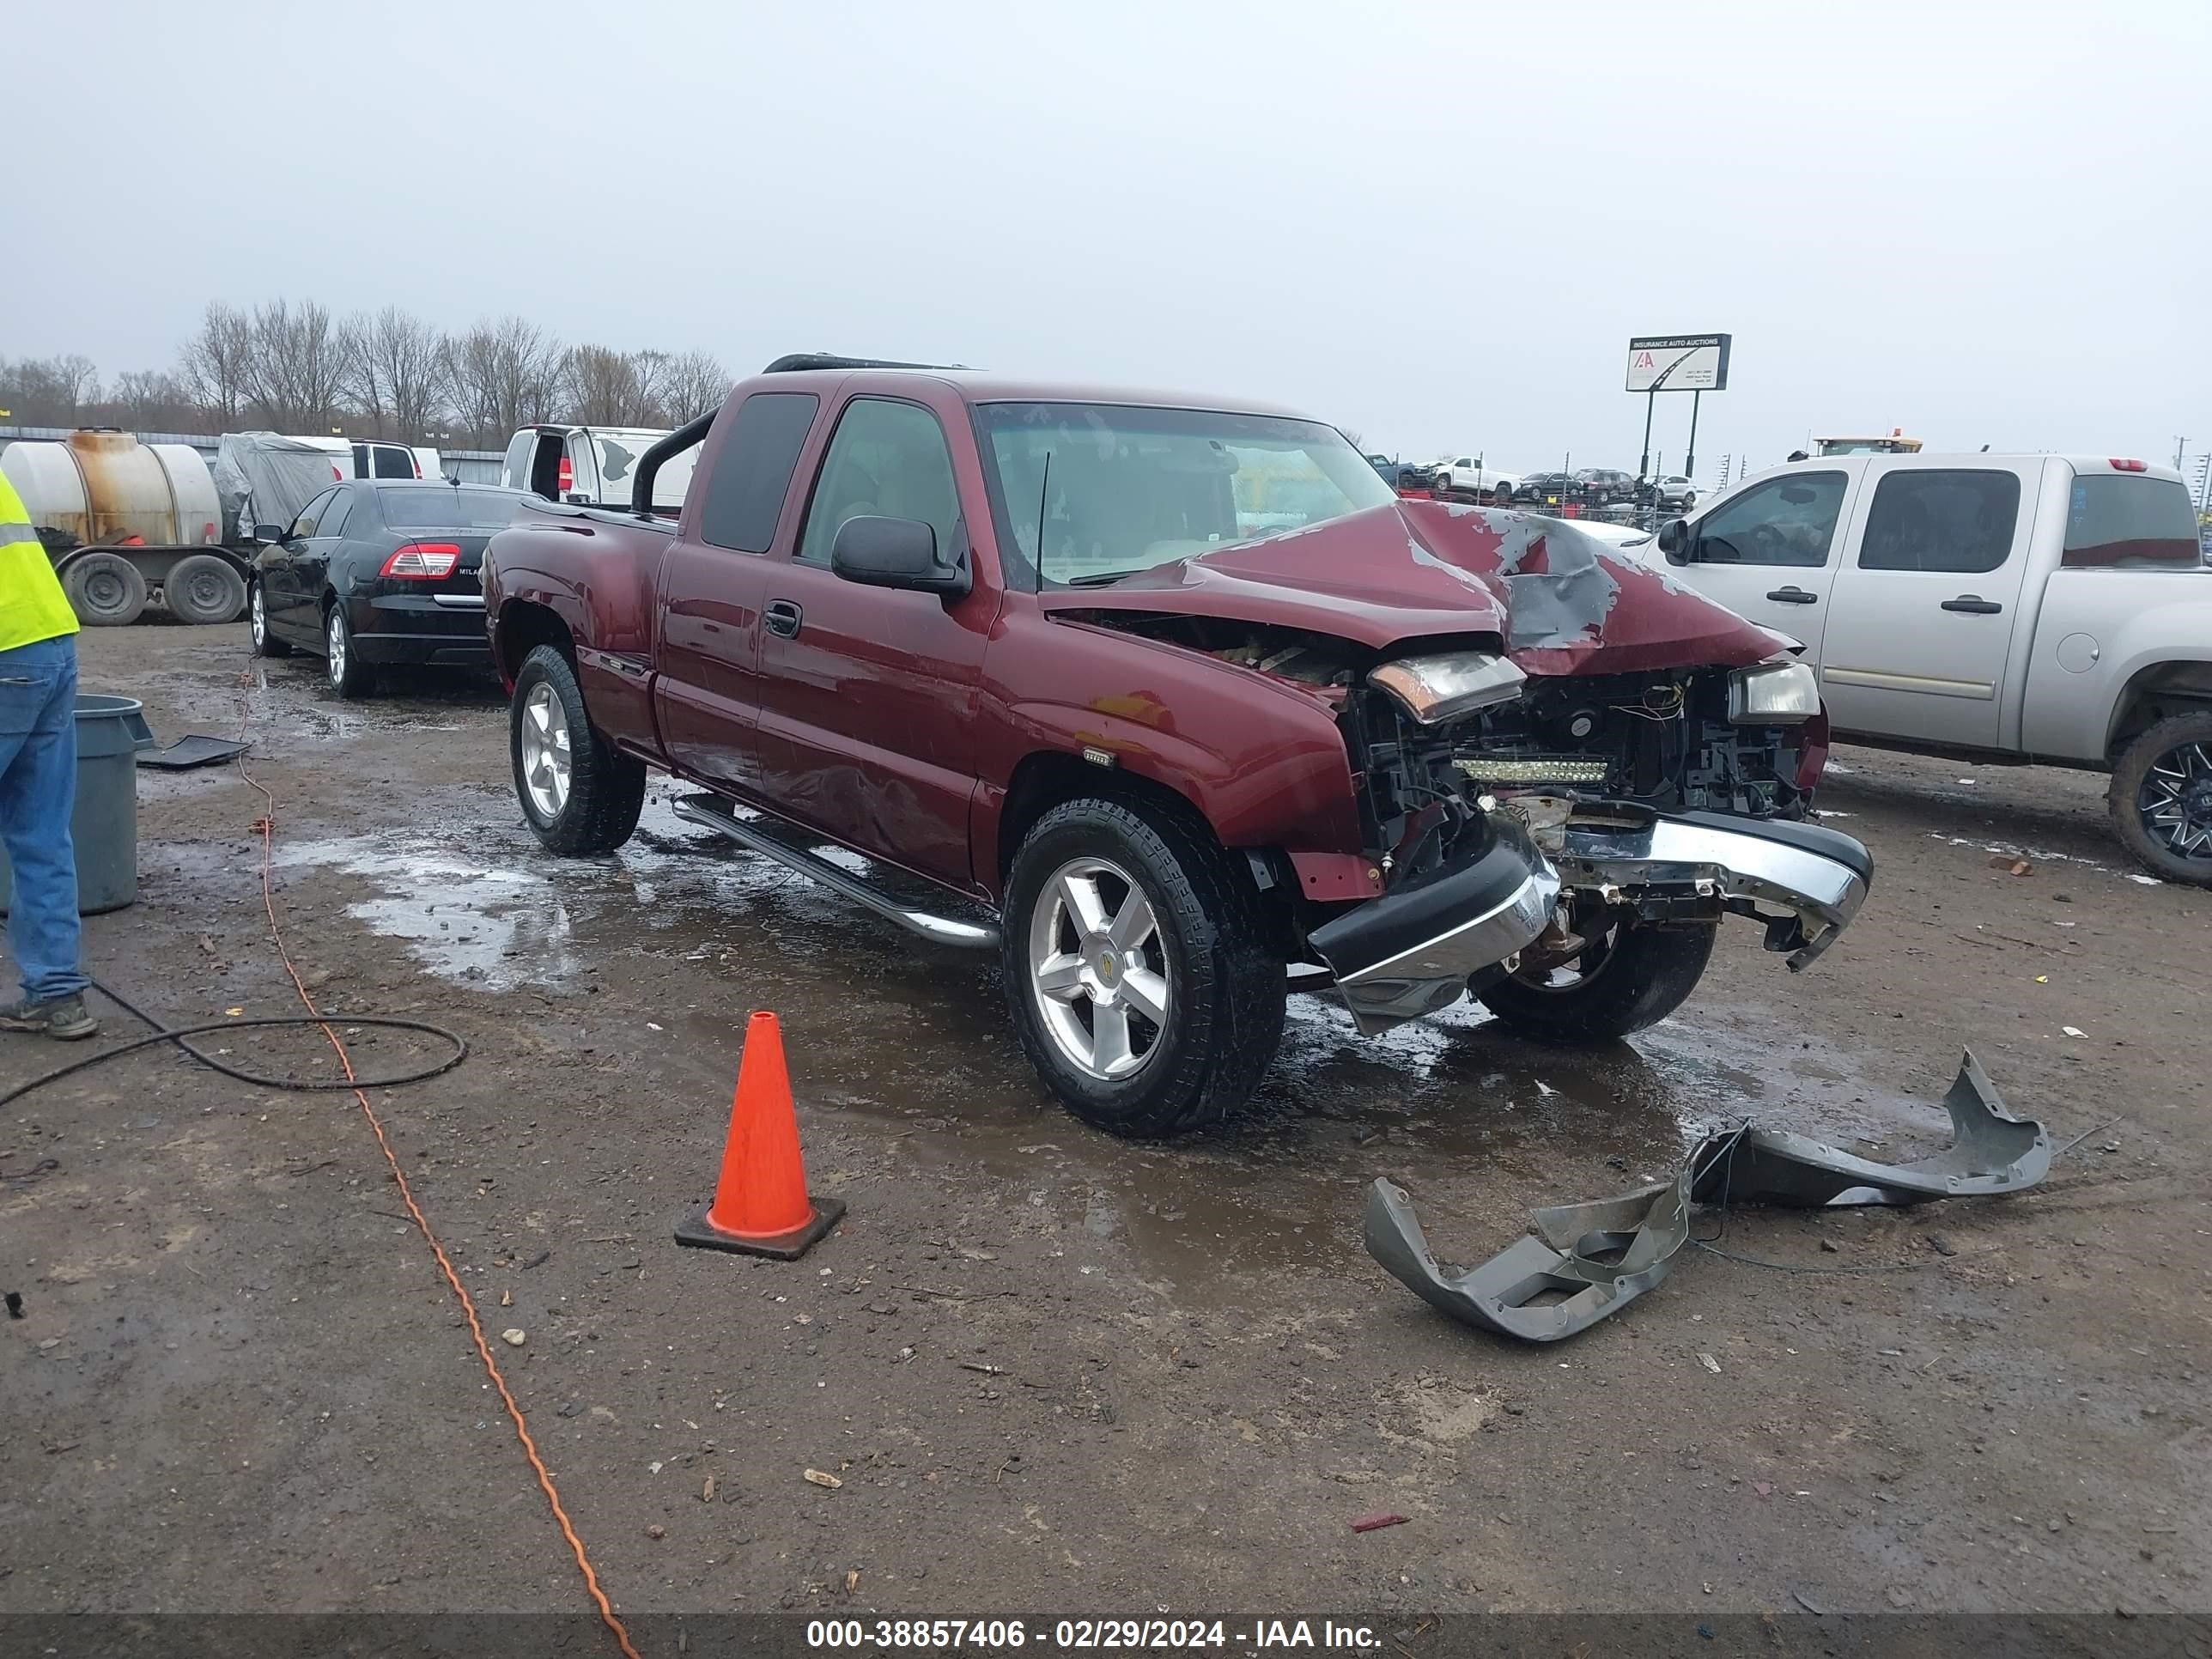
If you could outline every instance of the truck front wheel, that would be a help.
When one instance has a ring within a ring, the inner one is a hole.
[[[1222,848],[1194,813],[1085,798],[1052,808],[1029,833],[1014,860],[1004,909],[1003,974],[1011,1011],[1024,1050],[1054,1095],[1081,1121],[1110,1133],[1145,1138],[1170,1134],[1222,1119],[1243,1106],[1274,1058],[1283,1029],[1285,977],[1248,868]]]
[[[1530,967],[1474,991],[1477,1000],[1517,1034],[1551,1043],[1584,1044],[1615,1040],[1657,1023],[1680,1006],[1694,989],[1708,964],[1718,928],[1704,925],[1664,928],[1650,926],[1613,907],[1576,905],[1573,930],[1584,942],[1580,952],[1564,963]]]
[[[511,763],[518,797],[532,829],[548,850],[566,856],[590,856],[611,852],[629,840],[641,812],[647,779],[645,764],[619,751],[592,726],[573,668],[555,645],[540,645],[529,653],[516,677],[510,711]]]
[[[2118,757],[2108,793],[2108,806],[2123,843],[2143,865],[2166,879],[2212,886],[2212,711],[2173,716],[2156,723],[2129,743]]]

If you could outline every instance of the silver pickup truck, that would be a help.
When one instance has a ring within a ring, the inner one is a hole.
[[[2090,455],[1918,454],[1823,456],[1751,477],[1695,514],[1662,526],[1656,550],[1691,587],[1804,644],[1837,732],[1889,747],[2063,764],[2110,772],[2109,807],[2119,837],[2142,864],[2166,878],[2212,886],[2212,571],[2204,568],[2194,507],[2179,473],[2138,460]]]

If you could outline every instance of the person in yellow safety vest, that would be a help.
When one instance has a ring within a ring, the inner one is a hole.
[[[79,626],[21,499],[3,473],[0,475],[0,837],[13,872],[6,934],[25,996],[0,1010],[0,1030],[33,1033],[68,1041],[93,1036],[100,1028],[82,1000],[89,981],[81,970],[78,893],[71,827],[77,769],[75,710],[77,675],[75,639]]]

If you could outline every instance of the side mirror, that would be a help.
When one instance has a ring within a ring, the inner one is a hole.
[[[940,559],[933,526],[915,520],[862,514],[846,520],[838,530],[831,550],[831,568],[838,577],[858,584],[958,597],[969,592],[970,575],[964,555],[950,563]]]
[[[252,533],[252,539],[257,545],[270,545],[280,544],[286,538],[285,526],[266,523],[255,525]]]
[[[1657,533],[1657,545],[1668,563],[1679,566],[1688,563],[1693,539],[1686,520],[1678,517],[1668,520],[1662,526]]]

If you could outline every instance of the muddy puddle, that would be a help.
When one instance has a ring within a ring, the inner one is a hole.
[[[1370,1041],[1331,997],[1292,996],[1279,1062],[1244,1119],[1168,1146],[1127,1145],[1083,1127],[1049,1102],[1014,1042],[991,959],[908,942],[819,887],[674,816],[675,786],[656,783],[635,840],[607,859],[566,861],[544,854],[502,791],[438,791],[423,829],[280,842],[276,865],[289,892],[329,877],[349,919],[402,946],[426,974],[492,996],[528,988],[562,1001],[597,985],[599,1012],[667,1035],[703,1073],[733,1074],[750,1008],[774,1006],[784,1019],[798,1090],[811,1106],[882,1126],[890,1176],[936,1180],[976,1170],[1002,1182],[1023,1221],[1050,1226],[1075,1271],[1117,1269],[1182,1300],[1231,1297],[1252,1275],[1344,1271],[1363,1185],[1378,1173],[1413,1182],[1481,1182],[1483,1237],[1517,1231],[1522,1206],[1619,1192],[1669,1174],[1699,1133],[1724,1121],[1753,1115],[1878,1157],[1911,1156],[1944,1140],[1940,1079],[1917,1101],[1881,1089],[1832,1043],[1766,1024],[1741,1006],[1686,1012],[1629,1042],[1580,1053],[1519,1042],[1471,1001]],[[229,862],[228,848],[187,842],[158,849],[165,863]]]
[[[1492,1243],[1517,1231],[1525,1204],[1601,1195],[1665,1176],[1705,1128],[1753,1115],[1876,1156],[1903,1156],[1944,1139],[1940,1080],[1911,1101],[1874,1085],[1848,1054],[1737,1006],[1688,1009],[1632,1042],[1588,1053],[1543,1048],[1516,1041],[1471,1001],[1370,1041],[1332,997],[1292,996],[1279,1062],[1243,1119],[1166,1147],[1128,1145],[1083,1127],[1049,1101],[1014,1041],[992,958],[914,943],[817,885],[675,816],[680,785],[656,779],[634,840],[602,860],[556,860],[539,847],[503,787],[422,789],[410,827],[280,836],[275,864],[288,895],[316,891],[437,980],[495,998],[525,990],[624,1020],[645,1043],[667,1037],[702,1074],[733,1074],[749,1010],[772,1006],[784,1018],[798,1090],[811,1106],[879,1127],[892,1176],[940,1181],[981,1170],[1009,1194],[1008,1229],[1046,1228],[1076,1272],[1111,1270],[1184,1301],[1231,1299],[1256,1275],[1341,1273],[1354,1255],[1359,1190],[1376,1174],[1454,1194],[1449,1209]],[[172,718],[185,729],[234,734],[243,720],[260,753],[297,756],[358,740],[497,744],[486,686],[465,677],[393,687],[393,697],[356,705],[330,698],[310,664],[276,662],[179,684]],[[149,862],[216,884],[248,879],[233,847],[184,842],[148,849]],[[1756,951],[1750,929],[1723,945]]]

